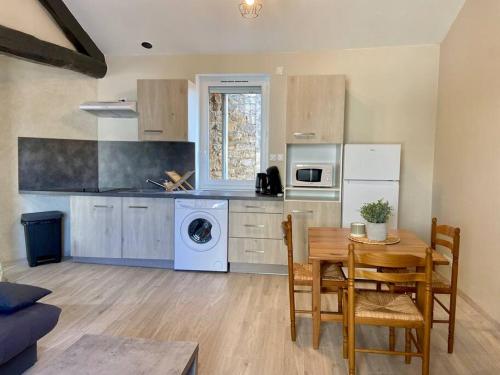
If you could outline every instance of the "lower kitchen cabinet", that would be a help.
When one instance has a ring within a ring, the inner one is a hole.
[[[71,201],[71,218],[72,256],[76,257],[137,259],[146,260],[173,260],[173,238],[174,200],[169,198],[131,198],[88,196],[72,196]]]
[[[283,201],[257,201],[231,200],[229,204],[229,229],[228,252],[228,259],[230,263],[273,265],[287,265],[287,253],[283,244],[283,236],[281,226],[283,215]]]
[[[284,208],[285,219],[288,214],[292,214],[292,238],[294,250],[294,262],[308,262],[308,237],[307,235],[309,227],[340,227],[341,223],[341,202],[336,202],[286,201]]]
[[[287,253],[283,245],[283,240],[264,239],[244,238],[229,238],[229,245],[228,258],[229,262],[239,263],[262,264],[283,265],[287,265]]]
[[[229,237],[255,238],[282,239],[281,227],[282,219],[282,213],[275,214],[255,213],[243,213],[231,212],[229,216]]]
[[[71,198],[71,232],[72,256],[83,257],[121,258],[122,254],[121,250],[122,236],[122,198],[108,197],[84,196],[75,196]]]
[[[149,198],[123,198],[123,258],[134,259],[150,259],[173,260],[173,254],[174,238],[173,227],[174,199],[166,198],[159,199]]]

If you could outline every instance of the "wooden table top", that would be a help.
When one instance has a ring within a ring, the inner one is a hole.
[[[349,229],[345,228],[313,227],[308,229],[309,253],[309,258],[311,261],[317,259],[325,261],[338,262],[342,262],[346,263],[348,259],[348,245],[353,242],[348,239]],[[399,243],[390,245],[373,245],[359,243],[355,243],[357,252],[383,252],[391,254],[408,254],[425,257],[425,250],[430,246],[420,239],[417,235],[410,231],[405,230],[388,231],[402,239]],[[433,256],[434,263],[438,265],[445,265],[449,264],[448,259],[438,252],[434,251]]]

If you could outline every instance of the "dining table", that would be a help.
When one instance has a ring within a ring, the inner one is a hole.
[[[413,255],[424,258],[426,254],[426,250],[429,246],[426,242],[422,240],[412,231],[401,229],[389,231],[389,235],[400,239],[399,243],[389,244],[369,244],[354,242],[349,239],[350,230],[346,228],[316,227],[310,227],[308,230],[308,239],[309,261],[312,265],[312,275],[313,279],[312,292],[313,347],[315,349],[319,349],[320,337],[321,321],[342,321],[342,314],[323,314],[321,311],[321,284],[323,264],[330,263],[347,265],[348,257],[348,244],[355,243],[357,253],[376,253]],[[448,259],[440,253],[434,250],[432,254],[434,265],[445,265],[449,264]]]

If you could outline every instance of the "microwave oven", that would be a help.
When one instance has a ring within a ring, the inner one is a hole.
[[[333,177],[334,165],[330,163],[313,164],[299,163],[293,164],[292,173],[292,186],[297,187],[333,187]]]

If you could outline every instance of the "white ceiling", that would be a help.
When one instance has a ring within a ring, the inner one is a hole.
[[[440,43],[444,38],[465,0],[262,0],[263,6],[260,17],[252,20],[241,18],[238,8],[239,0],[64,0],[71,11],[106,55],[221,53],[277,52],[310,51],[384,46]],[[152,50],[146,50],[139,45],[143,41],[150,41],[154,46]]]

